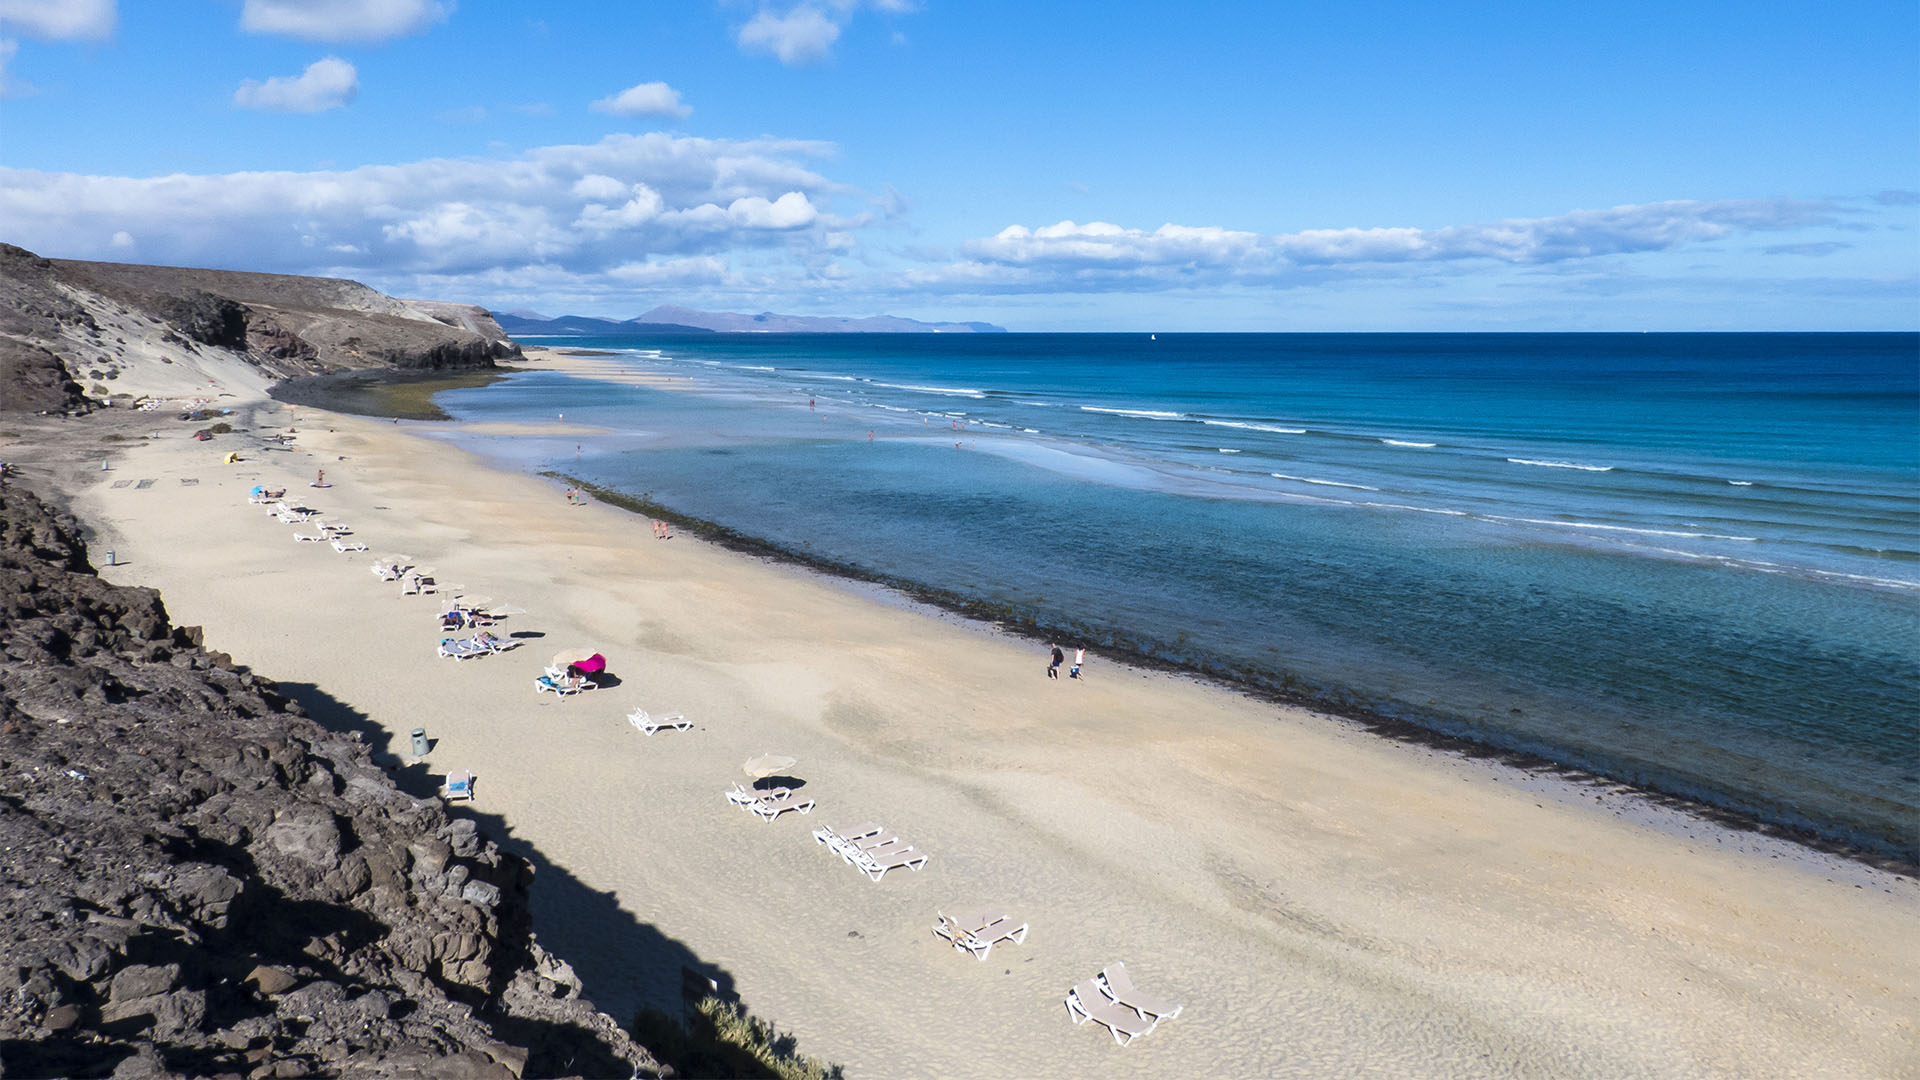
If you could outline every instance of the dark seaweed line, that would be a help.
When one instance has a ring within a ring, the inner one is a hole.
[[[1360,700],[1349,691],[1310,685],[1288,673],[1276,681],[1267,672],[1198,659],[1173,660],[1109,629],[1098,629],[1065,621],[1046,621],[1009,603],[987,601],[793,549],[715,522],[688,515],[640,496],[623,493],[555,470],[539,474],[578,488],[597,500],[642,516],[658,519],[727,549],[835,577],[879,585],[915,601],[1041,644],[1054,639],[1100,640],[1104,656],[1135,667],[1189,677],[1257,700],[1320,712],[1398,741],[1598,787],[1628,791],[1652,802],[1726,828],[1778,838],[1890,872],[1920,879],[1920,849],[1871,846],[1796,824],[1770,820],[1755,812],[1716,805],[1696,796],[1666,790],[1644,780],[1626,780],[1597,769],[1559,762],[1534,752],[1501,746],[1467,734],[1441,730]]]

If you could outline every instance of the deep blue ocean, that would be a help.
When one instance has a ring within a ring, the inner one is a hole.
[[[531,343],[621,351],[621,363],[673,381],[629,386],[535,370],[438,399],[459,420],[565,421],[607,428],[610,434],[560,438],[461,437],[525,467],[560,470],[816,557],[1016,610],[1092,649],[1126,648],[1206,670],[1362,705],[1434,728],[1914,858],[1920,851],[1920,334],[1360,335],[716,335],[535,339]]]

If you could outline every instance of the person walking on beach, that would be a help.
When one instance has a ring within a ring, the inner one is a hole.
[[[1086,651],[1084,647],[1078,647],[1075,651],[1073,662],[1070,671],[1070,678],[1078,680],[1081,676],[1081,671],[1085,656]]]
[[[1058,645],[1054,643],[1048,643],[1051,655],[1051,661],[1047,669],[1047,678],[1058,680],[1058,671],[1064,660],[1064,654]]]

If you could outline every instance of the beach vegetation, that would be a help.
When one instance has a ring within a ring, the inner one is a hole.
[[[206,430],[215,435],[226,434],[230,433],[234,430],[231,425],[225,422],[218,422],[209,426]]]
[[[438,393],[451,390],[484,387],[506,376],[496,368],[441,372],[380,370],[363,370],[287,380],[269,391],[275,399],[359,416],[437,421],[451,420],[451,416],[431,400]]]
[[[658,1009],[642,1007],[633,1024],[633,1035],[659,1060],[684,1076],[778,1080],[841,1080],[842,1068],[796,1051],[794,1036],[780,1032],[771,1022],[755,1017],[738,1004],[710,995],[693,1004],[682,1020]]]

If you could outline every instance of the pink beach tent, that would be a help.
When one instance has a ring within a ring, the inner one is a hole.
[[[584,649],[566,650],[555,655],[553,661],[554,667],[565,668],[569,667],[585,674],[594,674],[606,670],[606,660],[600,653]]]

